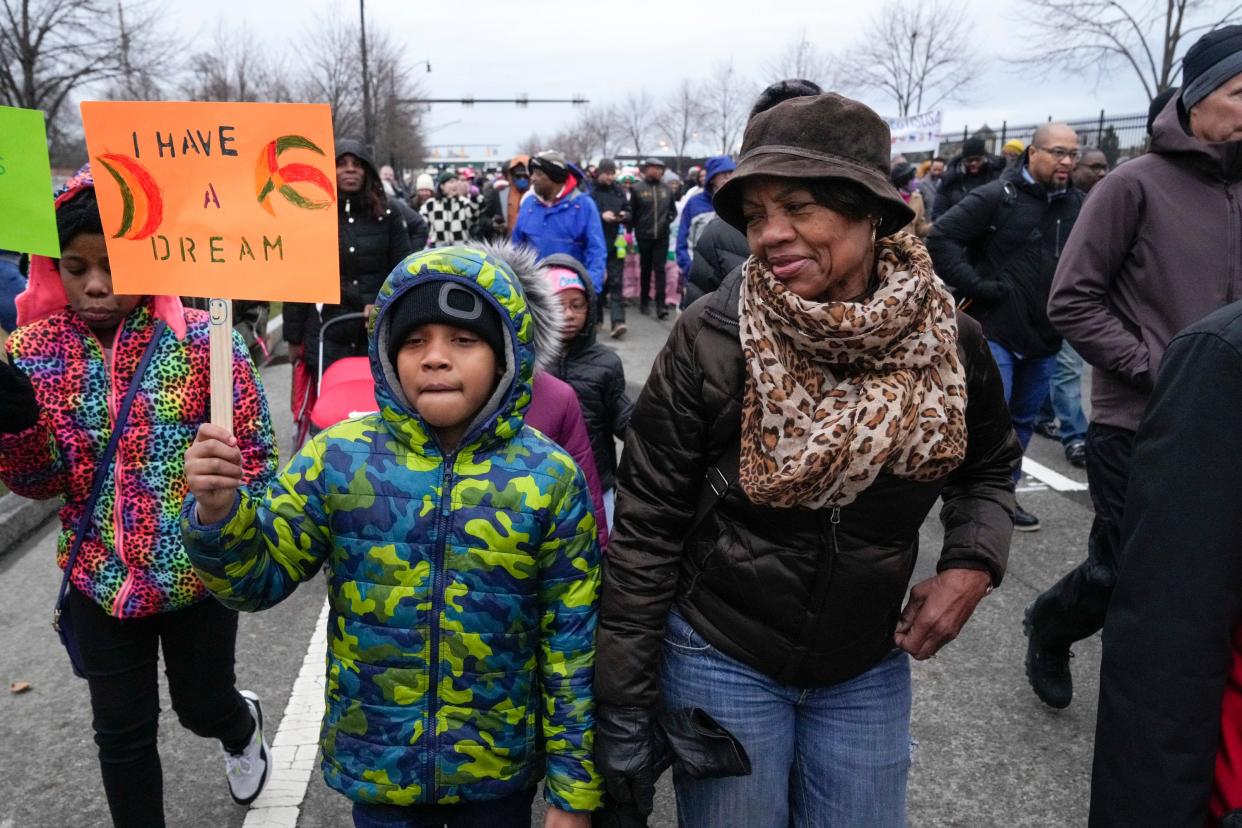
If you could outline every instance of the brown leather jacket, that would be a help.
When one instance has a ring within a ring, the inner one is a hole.
[[[695,303],[678,321],[635,407],[619,472],[616,525],[606,561],[597,647],[596,699],[605,704],[649,708],[658,701],[657,670],[666,617],[673,606],[717,649],[787,684],[810,687],[836,684],[866,671],[892,649],[894,630],[916,558],[920,526],[939,496],[946,536],[938,567],[988,570],[997,585],[1004,574],[1012,530],[1013,472],[1022,457],[1003,395],[1001,378],[977,323],[959,314],[959,355],[965,362],[968,384],[968,451],[964,463],[945,479],[921,484],[884,474],[852,504],[838,510],[780,509],[756,506],[740,491],[734,472],[726,493],[687,539],[709,468],[736,468],[744,368],[737,327],[739,270],[713,294]]]

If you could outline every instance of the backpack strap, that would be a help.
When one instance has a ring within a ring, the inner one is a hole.
[[[685,534],[687,541],[699,529],[737,480],[740,467],[740,445],[735,451],[732,447],[723,454],[707,469],[700,490],[698,504]]]
[[[95,508],[127,421],[128,415],[144,374],[156,350],[166,325],[162,320],[155,324],[152,336],[145,350],[116,416],[112,432],[106,447],[99,459],[95,470],[90,493],[84,504],[83,512],[75,528],[75,535],[69,551],[60,586],[53,618],[53,628],[59,631],[60,609],[69,585],[72,572],[92,519]]]

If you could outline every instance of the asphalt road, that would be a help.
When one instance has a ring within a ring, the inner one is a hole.
[[[1073,826],[1085,824],[1099,663],[1099,636],[1078,645],[1073,663],[1077,691],[1074,705],[1060,713],[1041,706],[1029,689],[1023,673],[1022,611],[1035,596],[1081,559],[1092,512],[1085,491],[1059,491],[1027,477],[1020,486],[1020,502],[1044,521],[1041,532],[1015,535],[1006,582],[983,602],[961,635],[935,659],[914,666],[913,735],[917,743],[908,799],[911,826]],[[74,678],[49,622],[59,576],[53,562],[55,535],[51,525],[17,549],[0,551],[0,681],[30,683],[27,693],[0,692],[0,828],[93,826],[109,824],[91,736],[86,683]],[[348,801],[325,786],[316,768],[297,811],[287,808],[251,813],[231,803],[225,786],[220,748],[183,730],[169,707],[164,689],[160,733],[169,826],[297,825],[303,828],[350,825]],[[323,579],[313,579],[277,608],[241,618],[237,665],[239,686],[254,689],[263,699],[269,739],[276,734],[324,600]],[[615,346],[623,359],[631,389],[637,394],[670,325],[631,312],[629,337]],[[278,363],[263,370],[284,454],[289,447],[289,367]],[[1036,436],[1028,456],[1073,482],[1085,483],[1085,473],[1066,464],[1059,445]],[[917,580],[932,574],[941,538],[935,512],[923,527]],[[673,792],[666,776],[662,783],[651,826],[676,826]]]

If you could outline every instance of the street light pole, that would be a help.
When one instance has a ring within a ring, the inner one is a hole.
[[[365,0],[359,0],[361,29],[361,50],[363,85],[364,144],[368,152],[374,152],[373,116],[372,112],[369,68],[366,35],[365,8]]]

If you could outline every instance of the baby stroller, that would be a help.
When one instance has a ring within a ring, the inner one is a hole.
[[[351,313],[332,318],[322,325],[319,338],[317,375],[312,378],[305,361],[298,364],[294,379],[294,396],[298,403],[295,409],[295,451],[299,449],[312,431],[319,431],[351,417],[379,411],[369,359],[364,356],[340,358],[324,370],[324,345],[327,331],[337,323],[355,322],[367,318],[365,313]]]

